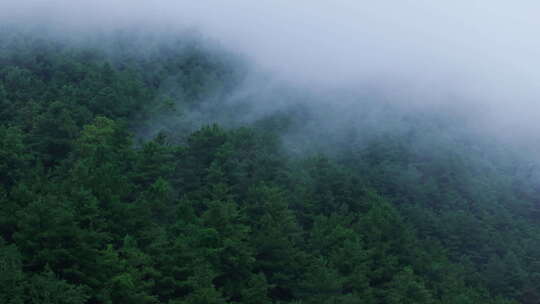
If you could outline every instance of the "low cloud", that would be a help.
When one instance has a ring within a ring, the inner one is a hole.
[[[272,76],[274,81],[318,94],[375,90],[386,99],[404,108],[435,108],[440,110],[461,112],[479,125],[496,133],[534,138],[540,129],[540,106],[538,100],[540,93],[540,41],[536,38],[540,23],[540,3],[536,1],[521,1],[517,2],[480,0],[435,2],[426,0],[388,1],[305,1],[266,0],[256,1],[153,1],[131,0],[110,1],[98,0],[90,2],[59,0],[5,0],[0,5],[1,25],[23,24],[30,28],[42,28],[45,24],[51,30],[69,33],[79,33],[139,28],[163,33],[195,29],[205,36],[218,42],[222,47],[246,57],[261,71]],[[345,98],[348,107],[354,107],[354,102]],[[339,103],[341,99],[336,97],[332,102]]]

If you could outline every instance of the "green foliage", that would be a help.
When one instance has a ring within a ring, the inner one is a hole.
[[[0,125],[0,146],[2,147],[0,150],[0,183],[5,187],[9,187],[19,181],[23,176],[29,172],[31,157],[27,148],[24,143],[25,139],[24,133],[16,127],[5,127]]]
[[[22,269],[21,256],[15,245],[6,246],[3,240],[0,237],[0,302],[8,304],[20,304],[24,303],[25,295],[24,285],[25,281],[25,274]]]
[[[226,128],[213,123],[195,129],[186,114],[208,112],[208,118],[220,111],[245,111],[220,103],[241,80],[241,63],[189,40],[157,43],[145,35],[105,37],[97,49],[60,39],[42,39],[30,34],[0,32],[0,302],[12,304],[41,303],[199,303],[369,303],[425,303],[436,304],[540,302],[540,227],[538,223],[538,190],[529,165],[514,159],[481,152],[468,138],[453,138],[427,119],[420,119],[406,131],[369,136],[359,145],[353,135],[332,154],[290,155],[280,142],[289,128],[308,119],[301,109],[280,113],[240,128]]]
[[[53,272],[49,269],[41,274],[34,275],[29,281],[27,292],[26,290],[28,303],[65,304],[81,304],[86,303],[89,298],[85,288],[81,286],[75,286],[57,278]]]

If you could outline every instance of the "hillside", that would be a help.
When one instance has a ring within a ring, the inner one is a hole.
[[[460,303],[539,303],[540,299],[540,226],[534,165],[522,155],[472,131],[463,130],[434,113],[393,113],[399,109],[377,107],[377,102],[367,101],[362,111],[388,127],[370,123],[332,127],[318,111],[328,111],[324,103],[312,108],[305,101],[243,120],[254,105],[248,94],[242,102],[228,103],[249,74],[244,60],[192,37],[157,39],[148,44],[149,37],[113,35],[100,39],[98,44],[5,30],[0,37],[0,303],[6,303],[341,303]],[[297,99],[289,92],[274,92],[272,98]]]

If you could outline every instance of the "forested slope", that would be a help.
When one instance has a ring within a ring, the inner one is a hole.
[[[404,131],[382,133],[365,141],[360,134],[333,148],[334,153],[292,153],[282,144],[287,132],[300,123],[298,111],[282,112],[234,129],[213,124],[194,129],[192,112],[239,113],[220,104],[245,76],[243,63],[233,56],[207,47],[190,38],[152,42],[150,46],[142,41],[121,35],[108,37],[100,45],[71,43],[68,39],[45,38],[30,34],[3,32],[0,44],[0,303],[414,303],[538,303],[540,299],[540,229],[537,206],[538,194],[522,177],[520,159],[505,153],[483,153],[490,145],[478,147],[471,138],[452,137],[447,129],[425,120],[429,127]]]

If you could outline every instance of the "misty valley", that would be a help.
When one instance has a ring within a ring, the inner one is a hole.
[[[272,79],[262,71],[254,71],[248,59],[194,33],[156,35],[143,31],[119,31],[73,36],[8,27],[0,31],[0,304],[40,303],[91,304],[103,303],[180,304],[350,303],[383,304],[479,304],[540,303],[540,173],[533,147],[500,138],[475,126],[464,113],[436,107],[407,107],[387,99],[380,88],[318,91]]]

